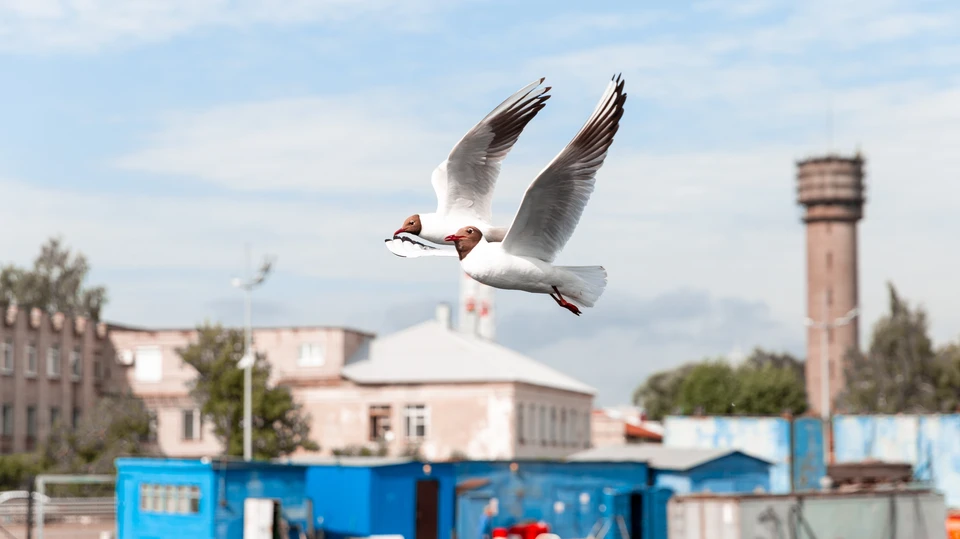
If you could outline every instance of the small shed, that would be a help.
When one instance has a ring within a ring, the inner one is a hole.
[[[294,460],[306,466],[307,494],[314,502],[315,527],[322,530],[327,538],[364,537],[378,535],[395,535],[410,539],[450,539],[454,528],[455,481],[453,465],[449,463],[427,463],[400,458],[317,458],[303,457]]]
[[[672,447],[655,444],[622,444],[591,449],[571,456],[569,460],[573,462],[593,462],[600,461],[630,463],[645,463],[650,467],[646,483],[652,486],[666,487],[678,494],[706,492],[719,493],[770,492],[770,470],[772,463],[765,459],[735,449],[705,449]]]
[[[647,486],[647,464],[630,462],[484,461],[456,462],[457,494],[456,528],[458,538],[473,538],[478,536],[481,516],[485,507],[492,505],[497,512],[492,518],[492,526],[506,527],[527,522],[542,521],[549,525],[551,533],[564,537],[604,537],[608,539],[666,539],[666,504],[672,494],[669,490]]]
[[[298,537],[301,530],[310,535],[313,521],[311,503],[306,496],[306,467],[297,465],[227,459],[118,458],[115,462],[117,469],[116,493],[118,539],[158,539],[162,538],[239,539],[243,537],[245,498],[270,498],[280,501],[280,515],[290,524],[292,537]]]

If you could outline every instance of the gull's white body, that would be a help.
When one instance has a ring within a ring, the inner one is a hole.
[[[567,300],[584,307],[593,307],[602,293],[606,283],[606,271],[601,266],[570,267],[556,266],[534,257],[513,255],[505,251],[502,243],[492,243],[482,239],[461,262],[461,268],[476,281],[496,288],[546,294],[552,294],[554,285]]]
[[[471,249],[465,246],[461,259],[461,268],[476,281],[497,288],[547,294],[558,292],[569,302],[585,307],[592,307],[602,294],[607,282],[606,270],[600,266],[554,266],[552,262],[572,235],[594,188],[596,173],[602,165],[618,128],[626,96],[623,92],[623,83],[617,76],[609,84],[594,112],[571,142],[544,168],[527,189],[512,224],[501,242],[489,242],[482,236]],[[470,238],[473,233],[467,225],[451,237]]]

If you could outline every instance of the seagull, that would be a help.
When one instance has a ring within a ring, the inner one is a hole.
[[[538,88],[546,78],[542,77],[519,90],[495,108],[469,131],[454,147],[446,159],[432,173],[431,182],[437,196],[438,204],[436,212],[412,214],[386,243],[388,248],[399,256],[455,256],[455,250],[432,248],[410,239],[397,237],[404,233],[413,235],[437,244],[449,244],[444,238],[463,226],[472,225],[482,230],[489,241],[500,241],[506,233],[506,227],[492,227],[492,197],[503,159],[507,156],[526,126],[545,105],[550,87]]]
[[[618,128],[626,98],[624,84],[619,75],[612,79],[592,115],[574,138],[540,173],[527,189],[512,224],[501,242],[495,243],[487,239],[481,226],[464,226],[444,240],[454,243],[462,269],[474,280],[495,288],[549,294],[558,305],[579,316],[581,307],[593,307],[605,289],[608,274],[602,266],[553,266],[553,262],[573,233],[595,185],[595,175],[602,165]]]

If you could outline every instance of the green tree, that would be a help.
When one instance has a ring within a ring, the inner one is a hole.
[[[86,257],[80,252],[74,253],[64,245],[59,238],[51,238],[43,245],[31,269],[8,265],[0,268],[0,305],[16,304],[25,308],[39,308],[48,312],[59,312],[74,316],[86,316],[99,321],[101,311],[107,300],[106,289],[101,286],[84,289],[83,285],[89,271],[89,267]]]
[[[960,344],[951,343],[942,347],[937,351],[936,364],[936,377],[935,381],[936,401],[939,405],[939,412],[960,412]]]
[[[198,328],[198,341],[178,351],[182,359],[198,372],[192,384],[192,394],[201,405],[202,415],[213,422],[215,435],[223,444],[227,455],[239,456],[243,455],[243,387],[244,371],[236,366],[244,352],[244,340],[242,331],[207,324]],[[271,367],[264,354],[258,354],[252,372],[252,440],[254,459],[271,459],[290,454],[299,448],[316,451],[320,447],[309,439],[309,417],[305,415],[287,387],[269,387]]]
[[[802,375],[798,375],[796,368],[788,364],[778,365],[772,361],[758,366],[747,364],[738,369],[739,391],[735,401],[735,413],[747,415],[774,415],[786,412],[797,414],[803,414],[808,408],[805,385]]]
[[[888,284],[890,297],[890,312],[875,324],[868,353],[864,354],[851,350],[845,357],[844,366],[846,378],[846,388],[838,398],[838,409],[851,413],[919,413],[936,411],[941,408],[937,400],[937,382],[940,375],[932,343],[928,335],[926,313],[922,307],[911,309],[907,302],[900,298],[892,284]]]
[[[726,360],[706,360],[698,364],[687,373],[680,387],[678,398],[678,405],[684,414],[698,414],[717,415],[730,414],[736,412],[736,401],[740,393],[740,385],[739,372],[730,365]]]
[[[788,369],[792,371],[799,382],[805,387],[805,362],[788,353],[780,353],[772,352],[759,348],[755,348],[749,357],[745,360],[745,365],[758,369],[762,368],[768,365],[780,369]]]
[[[648,378],[645,383],[638,387],[633,396],[634,405],[642,406],[650,419],[657,421],[662,420],[665,416],[678,412],[678,400],[682,383],[688,372],[695,367],[695,364],[688,364],[674,369],[655,373]]]
[[[106,395],[98,400],[97,405],[82,416],[76,428],[61,424],[55,426],[51,434],[39,449],[40,465],[47,472],[64,473],[114,474],[114,459],[123,456],[134,456],[157,455],[158,451],[151,441],[151,415],[141,399],[129,393],[123,394]]]

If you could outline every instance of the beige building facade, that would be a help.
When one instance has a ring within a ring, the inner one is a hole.
[[[255,328],[254,345],[273,365],[273,382],[288,386],[311,420],[311,437],[321,445],[320,455],[365,447],[374,452],[384,447],[392,457],[415,449],[426,458],[438,460],[459,457],[481,459],[561,457],[590,447],[593,389],[542,364],[496,344],[478,334],[465,333],[451,328],[449,307],[439,307],[437,318],[381,338],[363,332],[342,328]],[[159,449],[169,456],[194,457],[220,454],[221,448],[188,391],[195,372],[181,361],[176,351],[197,337],[194,330],[152,330],[112,327],[111,336],[130,386],[156,414]]]
[[[0,324],[0,453],[5,454],[31,451],[59,425],[76,426],[86,412],[93,410],[98,398],[107,392],[121,390],[123,379],[113,367],[114,354],[106,325],[80,317],[72,318],[59,313],[50,314],[37,309],[28,310],[10,306],[3,309]]]

